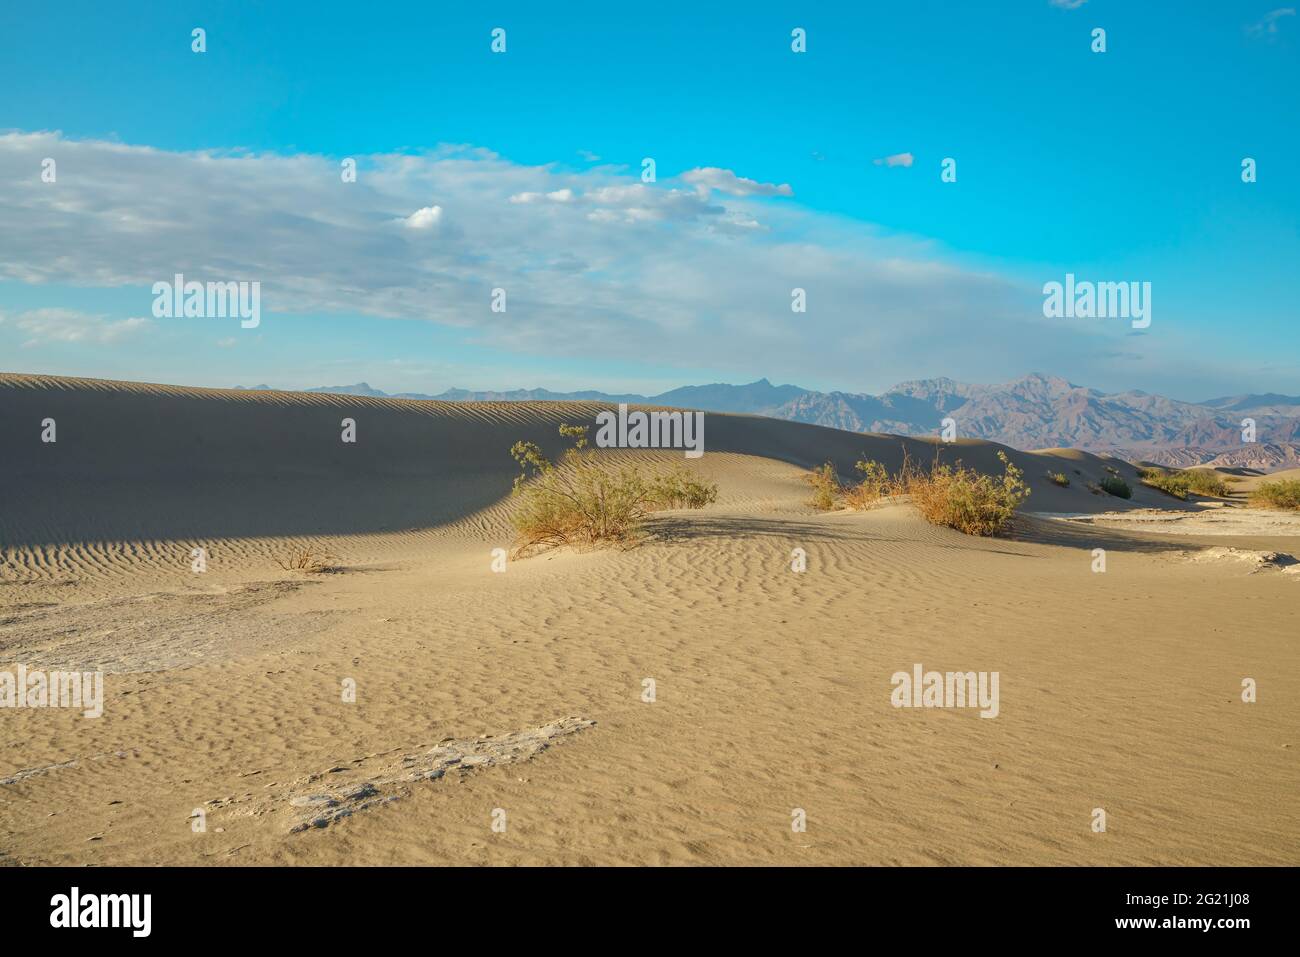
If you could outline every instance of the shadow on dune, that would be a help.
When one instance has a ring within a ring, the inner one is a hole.
[[[1189,537],[1171,535],[1166,538],[1145,537],[1123,530],[1097,525],[1087,525],[1023,515],[1016,517],[1013,535],[1016,540],[1031,543],[1086,550],[1101,548],[1116,552],[1159,553],[1184,551],[1196,542]]]
[[[0,501],[0,548],[105,541],[163,541],[275,536],[323,536],[434,528],[457,522],[505,500],[517,471],[508,449],[518,440],[533,440],[553,459],[568,445],[556,432],[559,422],[591,423],[604,406],[592,403],[457,403],[379,399],[327,394],[210,390],[0,373],[0,455],[4,455],[6,487]],[[915,462],[931,461],[935,445],[924,440],[855,433],[762,417],[710,413],[706,416],[705,453],[727,452],[766,457],[805,469],[829,459],[847,476],[859,457],[872,457],[896,470],[906,449]],[[993,443],[964,441],[943,452],[982,469],[1000,471]],[[686,522],[672,534],[767,534],[761,519],[726,525]],[[1048,506],[1085,511],[1094,506],[1083,492]],[[1011,452],[1039,475],[1046,464],[1029,453]],[[57,422],[57,442],[41,442],[44,421]],[[355,420],[356,442],[342,442],[343,419]],[[786,527],[779,535],[804,534]]]
[[[773,539],[785,543],[810,542],[905,543],[917,541],[916,537],[882,534],[882,527],[850,521],[836,524],[754,516],[713,516],[705,514],[655,517],[647,526],[654,540],[672,543],[712,538],[739,540]],[[1039,558],[1044,556],[1015,548],[1021,544],[1048,545],[1089,551],[1099,547],[1112,551],[1154,553],[1185,550],[1188,546],[1187,539],[1151,540],[1104,527],[1088,527],[1020,515],[1010,535],[993,537],[966,536],[946,540],[942,535],[926,542],[928,546],[942,550],[972,551],[1024,558]]]
[[[813,541],[896,541],[865,533],[860,529],[848,527],[838,528],[824,524],[816,524],[795,520],[763,518],[756,516],[711,516],[704,513],[684,516],[662,516],[653,518],[647,525],[648,532],[658,541],[675,542],[712,538],[747,539],[778,539],[784,542]]]
[[[800,542],[902,543],[916,542],[916,538],[882,535],[878,529],[859,524],[830,525],[823,523],[815,524],[796,520],[768,519],[753,516],[719,517],[694,515],[685,517],[655,518],[648,527],[656,540],[672,542],[714,537],[739,540],[750,539],[777,539],[792,546]],[[1021,557],[1034,557],[1024,553],[996,546],[1009,543],[1007,539],[971,537],[960,544],[932,541],[926,544],[937,549],[978,550]]]

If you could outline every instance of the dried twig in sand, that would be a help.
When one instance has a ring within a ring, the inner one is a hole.
[[[292,548],[283,559],[277,559],[277,564],[286,571],[300,571],[319,574],[337,570],[337,558],[328,552],[318,552],[307,546]]]

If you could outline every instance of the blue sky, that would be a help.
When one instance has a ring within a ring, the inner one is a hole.
[[[0,20],[0,238],[0,369],[215,385],[266,383],[292,388],[366,380],[389,391],[529,387],[656,391],[685,383],[769,378],[819,388],[875,392],[903,379],[941,375],[996,382],[1037,370],[1108,390],[1137,388],[1187,399],[1244,391],[1300,392],[1300,313],[1293,288],[1299,261],[1300,19],[1280,2],[911,3],[691,5],[341,4],[141,4],[127,17],[102,4],[6,5]],[[1069,272],[1098,281],[1151,281],[1154,322],[1139,335],[1122,320],[1044,320],[1041,285]],[[196,279],[261,281],[264,319],[255,331],[223,319],[154,319],[149,286],[179,270]],[[342,185],[336,170],[346,156],[359,161],[358,183]],[[790,313],[792,287],[808,289],[808,313]],[[487,309],[492,287],[511,297],[504,316]],[[437,208],[432,228],[411,229],[407,216]],[[1240,161],[1257,159],[1259,182],[1241,183]],[[791,28],[807,29],[807,53],[790,51]],[[489,51],[493,27],[508,31],[505,54]],[[641,159],[657,161],[657,183],[641,184]],[[940,182],[943,158],[957,160],[957,183]],[[192,28],[207,30],[207,53],[191,52]],[[57,182],[41,183],[40,161],[57,160]],[[1106,53],[1090,51],[1092,28],[1106,29]],[[910,153],[910,165],[874,162]]]

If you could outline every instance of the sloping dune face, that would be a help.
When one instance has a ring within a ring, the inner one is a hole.
[[[0,518],[0,541],[19,547],[93,541],[142,541],[357,534],[452,525],[506,499],[517,470],[508,450],[518,439],[536,442],[553,458],[567,446],[556,429],[561,422],[592,425],[605,406],[587,403],[457,403],[378,399],[329,394],[199,389],[66,378],[4,374],[0,376],[0,446],[5,450],[7,479],[18,508],[6,508]],[[937,455],[934,442],[861,434],[757,417],[709,413],[705,417],[704,447],[709,456],[757,456],[806,468],[831,460],[847,478],[860,458],[873,458],[896,470],[906,455],[925,466]],[[1080,452],[1069,458],[1008,451],[1025,470],[1035,488],[1034,510],[1100,510],[1106,503],[1087,493],[1080,475],[1103,475],[1102,459]],[[943,459],[997,473],[997,446],[983,441],[960,441],[942,449]],[[1060,470],[1077,479],[1072,490],[1061,490],[1041,480],[1048,470]],[[645,451],[628,454],[646,464],[681,460],[681,453]],[[344,442],[345,420],[355,422],[355,442]]]
[[[823,513],[811,509],[805,470],[831,459],[846,478],[859,458],[930,463],[935,444],[743,416],[706,414],[703,457],[658,449],[601,453],[650,471],[681,463],[719,484],[719,501],[703,510],[663,513],[638,548],[552,552],[508,563],[512,443],[524,438],[560,453],[559,423],[592,423],[600,405],[443,404],[309,394],[226,391],[0,375],[0,671],[97,673],[103,694],[79,707],[0,707],[0,864],[1014,864],[1297,863],[1300,576],[1282,555],[1300,555],[1300,536],[1179,537],[1022,515],[1010,538],[980,539],[926,524],[908,504]],[[1131,465],[1068,450],[1007,453],[1026,471],[1032,510],[1069,513],[1187,505],[1140,486]],[[895,692],[916,671],[972,676],[972,701],[935,706]],[[330,551],[336,574],[284,570],[277,561],[298,546]],[[959,440],[943,457],[997,473],[997,445]],[[1130,481],[1132,503],[1088,491],[1111,467]],[[343,443],[344,418],[354,420],[356,443]]]
[[[343,534],[440,525],[458,520],[501,499],[509,492],[513,466],[508,449],[516,439],[530,439],[556,449],[558,421],[593,412],[585,409],[412,402],[317,394],[188,389],[77,380],[5,376],[0,382],[4,415],[0,438],[11,454],[28,508],[6,515],[5,539],[24,544],[83,539],[146,539]],[[42,421],[55,420],[58,442],[42,443]],[[355,442],[343,442],[344,418],[355,421]]]

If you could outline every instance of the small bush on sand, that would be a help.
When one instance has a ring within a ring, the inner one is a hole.
[[[512,491],[519,501],[511,519],[517,533],[515,555],[563,545],[588,546],[607,544],[631,544],[642,536],[645,522],[653,511],[676,508],[701,508],[717,500],[717,485],[699,480],[680,466],[665,474],[647,477],[632,469],[611,467],[598,461],[596,450],[587,449],[586,426],[560,425],[560,433],[576,441],[559,465],[549,462],[535,443],[519,441],[510,450],[521,469]]]
[[[1048,473],[1048,478],[1054,484],[1061,487],[1067,487],[1071,484],[1069,478],[1062,472],[1056,472],[1054,473]]]
[[[1005,471],[1001,478],[986,475],[958,464],[951,466],[935,462],[928,472],[915,468],[905,450],[903,464],[899,472],[891,477],[885,466],[875,461],[859,461],[856,467],[864,476],[860,484],[844,493],[847,503],[854,508],[867,508],[888,496],[907,494],[927,521],[976,535],[995,535],[1006,528],[1015,510],[1030,495],[1021,470],[1011,463],[1004,453],[997,453]]]
[[[1144,484],[1161,490],[1174,497],[1185,500],[1189,492],[1201,495],[1224,497],[1229,494],[1229,487],[1216,473],[1203,470],[1185,470],[1172,472],[1159,468],[1146,468],[1140,470],[1140,476]]]
[[[1202,495],[1221,497],[1228,496],[1231,492],[1227,482],[1222,476],[1215,472],[1201,469],[1190,469],[1181,474],[1188,476],[1188,486],[1190,491]]]
[[[809,472],[804,478],[814,491],[809,502],[811,506],[819,510],[830,510],[835,508],[839,498],[844,491],[832,462],[828,461],[823,465],[818,467]]]
[[[1292,479],[1263,482],[1249,497],[1248,502],[1251,507],[1300,510],[1300,480]]]
[[[1014,465],[1002,451],[997,455],[1004,467],[1004,474],[1000,479],[961,466],[960,462],[953,466],[936,462],[928,473],[914,473],[908,476],[907,490],[922,515],[933,524],[950,527],[968,534],[988,536],[999,533],[1007,527],[1016,509],[1031,493],[1023,479],[1023,471]]]
[[[317,574],[337,570],[336,557],[326,552],[318,552],[309,547],[304,546],[291,548],[282,558],[276,559],[278,566],[287,571],[300,571]]]
[[[1171,473],[1159,468],[1141,468],[1138,473],[1143,484],[1160,490],[1176,498],[1185,500],[1187,496],[1187,484],[1179,478],[1181,473]]]
[[[855,468],[864,475],[860,485],[871,491],[878,497],[884,497],[895,493],[895,480],[890,477],[884,465],[876,461],[869,460],[856,462]],[[911,470],[905,467],[903,475]]]
[[[846,504],[849,508],[861,510],[869,508],[884,498],[902,490],[896,487],[896,480],[891,477],[883,464],[873,460],[859,460],[854,467],[864,475],[859,484],[848,489],[845,493]]]
[[[1110,495],[1126,499],[1130,499],[1132,495],[1132,490],[1126,481],[1117,474],[1112,474],[1103,478],[1099,484],[1100,489]]]

